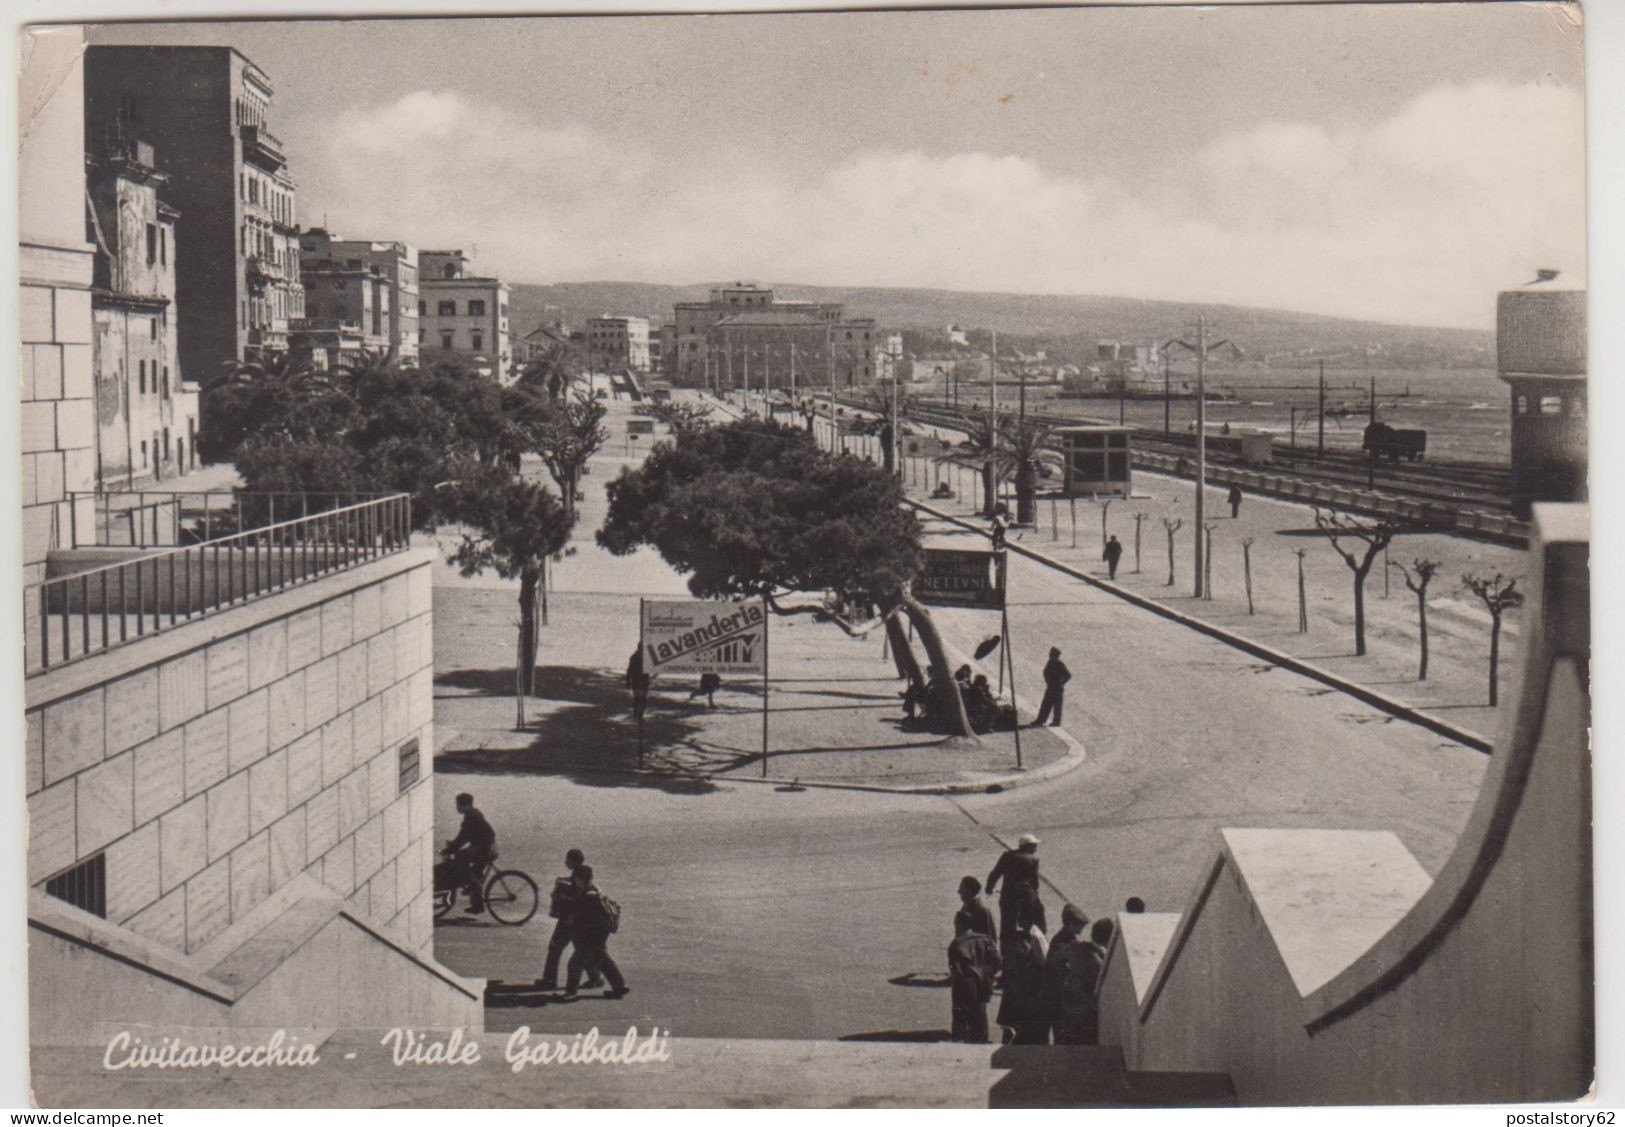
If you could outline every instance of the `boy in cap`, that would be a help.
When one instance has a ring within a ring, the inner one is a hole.
[[[958,890],[962,905],[954,918],[954,931],[956,936],[968,928],[992,938],[998,938],[991,912],[979,897],[983,886],[975,877],[966,875],[961,881]]]

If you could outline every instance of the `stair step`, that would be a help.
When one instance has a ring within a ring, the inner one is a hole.
[[[1115,1047],[1033,1046],[1005,1046],[993,1054],[992,1067],[1009,1071],[993,1085],[988,1096],[992,1107],[1196,1107],[1235,1106],[1236,1098],[1230,1079],[1226,1074],[1189,1072],[1128,1072],[1124,1067],[1120,1048]]]

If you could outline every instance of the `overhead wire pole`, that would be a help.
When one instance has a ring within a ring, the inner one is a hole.
[[[1195,489],[1195,519],[1198,532],[1193,538],[1195,571],[1194,582],[1194,593],[1198,598],[1205,594],[1203,537],[1200,533],[1204,521],[1206,468],[1205,415],[1205,365],[1208,352],[1231,343],[1227,339],[1210,343],[1207,339],[1207,325],[1205,315],[1199,315],[1195,324],[1197,339],[1195,343],[1182,340],[1170,341],[1165,347],[1177,344],[1194,352],[1197,360],[1197,384],[1196,388],[1197,416],[1196,424],[1197,470]]]

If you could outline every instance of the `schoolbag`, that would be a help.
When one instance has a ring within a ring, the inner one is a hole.
[[[609,932],[613,934],[618,932],[621,918],[621,909],[618,903],[603,893],[599,891],[598,899]]]

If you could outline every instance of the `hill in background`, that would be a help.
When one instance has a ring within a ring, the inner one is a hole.
[[[873,316],[882,329],[908,330],[911,343],[931,340],[950,324],[1000,332],[1001,344],[1028,349],[1045,348],[1056,358],[1083,364],[1093,362],[1097,340],[1158,341],[1192,334],[1187,327],[1199,313],[1208,317],[1215,338],[1230,338],[1253,360],[1267,360],[1275,367],[1335,358],[1340,365],[1388,368],[1477,367],[1493,365],[1493,332],[1384,324],[1285,311],[1112,297],[1014,294],[903,288],[825,287],[773,283],[778,297],[844,302],[851,316]],[[671,319],[674,302],[705,300],[712,283],[681,286],[614,282],[541,284],[513,283],[509,321],[516,336],[561,316],[573,328],[583,328],[587,319],[607,312],[648,317],[654,326]]]

